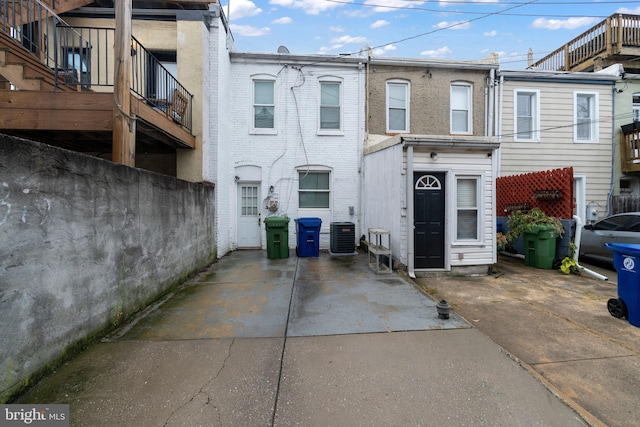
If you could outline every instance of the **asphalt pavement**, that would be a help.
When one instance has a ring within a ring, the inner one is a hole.
[[[607,310],[607,299],[617,298],[617,273],[611,265],[579,263],[609,279],[601,281],[586,273],[565,275],[556,270],[542,270],[526,266],[522,259],[501,257],[491,276],[469,278],[444,277],[440,280],[417,279],[418,284],[435,298],[446,298],[458,314],[510,354],[524,367],[594,426],[628,427],[640,425],[640,328],[630,325],[626,320],[612,317]]]
[[[264,251],[236,251],[221,259],[185,285],[44,378],[15,403],[69,403],[71,426],[406,426],[592,426],[599,418],[575,403],[580,401],[548,380],[566,365],[549,360],[543,373],[531,368],[543,366],[543,362],[519,357],[500,336],[550,335],[515,311],[505,321],[512,329],[493,336],[478,326],[493,323],[490,316],[504,309],[499,305],[476,312],[465,310],[476,300],[499,303],[500,297],[486,293],[485,287],[494,287],[508,294],[518,294],[497,277],[419,279],[417,284],[400,273],[376,274],[369,268],[366,254],[338,258],[321,251],[320,257],[268,259]],[[634,378],[616,378],[637,401],[638,352],[619,344],[627,340],[617,337],[618,345],[605,356],[582,346],[583,356],[618,358],[619,365],[634,364],[636,371],[626,369],[622,374],[636,374]],[[440,317],[435,307],[442,294],[450,298],[454,311],[447,320]],[[607,319],[611,333],[637,332],[619,319]],[[522,280],[510,281],[520,289],[532,287]],[[625,415],[640,419],[635,408]],[[517,276],[505,270],[501,277]],[[577,350],[569,357],[580,360]],[[607,349],[595,346],[602,354]]]

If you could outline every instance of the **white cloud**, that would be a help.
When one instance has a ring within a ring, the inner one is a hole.
[[[370,28],[373,29],[381,28],[390,24],[389,21],[383,20],[378,20],[371,24]]]
[[[392,43],[381,48],[375,48],[373,52],[375,56],[381,56],[388,52],[393,51],[395,51],[397,48]]]
[[[261,28],[251,27],[253,26],[240,25],[230,24],[233,33],[240,36],[253,37],[262,36],[266,35],[270,33],[270,28],[266,27]]]
[[[295,9],[302,9],[306,14],[313,15],[317,15],[324,11],[344,6],[344,4],[340,3],[330,2],[322,0],[270,0],[268,4]]]
[[[246,17],[254,16],[262,13],[262,9],[256,6],[254,2],[249,0],[233,0],[223,7],[225,12],[229,11],[228,10],[228,6],[230,3],[231,9],[228,16],[232,19],[238,19]]]
[[[535,19],[531,25],[533,28],[553,30],[564,29],[574,29],[585,26],[591,25],[599,21],[599,18],[581,17],[573,17],[565,20],[549,19],[543,18],[539,18]]]
[[[288,17],[283,17],[272,21],[271,23],[274,24],[288,24],[292,23],[292,18]]]
[[[319,49],[317,53],[322,54],[328,54],[332,51],[335,51],[340,49],[345,45],[341,44],[335,44],[329,47],[323,46]]]
[[[420,55],[421,55],[433,58],[441,58],[451,54],[452,52],[447,46],[434,50],[429,50],[421,52]]]
[[[471,28],[471,24],[469,22],[465,21],[455,21],[451,22],[443,21],[433,26],[434,28],[441,29],[445,29],[458,30],[467,29]]]
[[[615,13],[631,14],[638,15],[640,14],[640,6],[639,6],[634,9],[622,8],[618,9]]]
[[[497,31],[495,30],[491,30],[493,31],[488,31],[483,33],[484,36],[489,37],[495,37],[497,35]]]
[[[333,39],[332,38],[330,42],[336,44],[341,44],[341,45],[357,43],[360,44],[366,43],[367,39],[364,37],[354,37],[347,35]]]
[[[459,5],[459,2],[453,2],[449,0],[439,0],[439,5],[443,7],[450,6],[448,5],[452,5],[454,6]],[[472,0],[473,3],[499,3],[499,0]]]
[[[365,0],[364,4],[378,5],[383,3],[388,7],[372,7],[373,12],[389,12],[396,11],[400,8],[407,8],[418,7],[428,2],[425,1],[405,0],[387,0],[383,2],[379,0]]]
[[[345,31],[346,30],[342,27],[338,26],[331,26],[330,25],[329,30],[333,32],[338,32],[340,33]]]

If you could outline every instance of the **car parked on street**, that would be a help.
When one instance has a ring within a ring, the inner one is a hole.
[[[588,224],[584,226],[581,236],[579,251],[580,258],[587,258],[612,264],[614,252],[604,246],[607,243],[640,244],[640,212],[629,212],[614,215],[607,217],[592,224]]]

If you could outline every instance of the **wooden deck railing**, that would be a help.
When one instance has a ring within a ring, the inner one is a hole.
[[[596,57],[601,56],[609,57],[609,56],[621,54],[626,47],[640,47],[640,16],[636,15],[617,14],[609,17],[548,55],[534,63],[529,67],[552,71],[580,71],[579,66],[590,61],[594,61]]]
[[[639,149],[640,137],[640,122],[634,122],[630,124],[621,126],[622,130],[620,149],[621,159],[621,170],[623,173],[640,172],[640,153]]]

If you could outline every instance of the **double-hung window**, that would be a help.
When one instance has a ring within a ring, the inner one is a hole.
[[[597,123],[598,119],[598,98],[597,93],[584,93],[576,92],[574,100],[574,142],[598,142],[598,127]]]
[[[640,121],[640,93],[634,93],[632,97],[632,111],[633,121],[636,122]]]
[[[450,97],[450,132],[453,134],[472,134],[472,88],[471,84],[462,82],[455,82],[451,84]]]
[[[299,170],[299,208],[304,209],[329,209],[330,205],[330,175],[329,171],[315,171]]]
[[[275,82],[272,80],[253,80],[253,130],[257,132],[275,132]]]
[[[456,241],[470,241],[477,242],[479,240],[479,214],[480,194],[479,190],[480,182],[480,177],[476,176],[456,176]]]
[[[539,113],[540,109],[539,102],[539,92],[536,90],[515,90],[515,119],[514,140],[519,141],[539,141],[540,137],[539,128]]]
[[[392,133],[409,132],[409,112],[410,90],[409,82],[405,81],[392,80],[387,82],[386,92],[387,132]]]
[[[340,82],[320,82],[320,109],[319,114],[320,132],[329,131],[341,131],[341,86]]]

